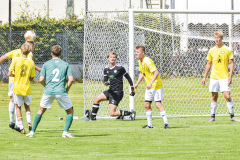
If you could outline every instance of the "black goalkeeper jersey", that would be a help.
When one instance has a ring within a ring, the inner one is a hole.
[[[104,70],[104,82],[110,81],[110,85],[109,89],[115,91],[123,91],[123,76],[126,76],[126,73],[128,76],[128,74],[125,69],[124,67],[115,65],[113,68],[106,67]]]

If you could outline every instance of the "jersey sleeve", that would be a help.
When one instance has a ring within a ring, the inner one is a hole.
[[[107,82],[108,81],[107,68],[105,68],[104,71],[104,82]]]
[[[70,65],[68,63],[67,76],[69,76],[73,75],[72,70]]]
[[[47,77],[46,76],[46,69],[45,64],[44,64],[41,70],[40,75],[41,76]]]
[[[32,65],[30,77],[35,77],[35,64],[36,63],[32,62]]]
[[[213,61],[212,60],[211,52],[209,50],[207,57],[208,62],[209,61]]]
[[[126,73],[127,73],[125,68],[123,67],[121,67],[121,71],[124,76]]]
[[[11,51],[7,53],[6,54],[8,58],[13,58],[13,56],[16,51],[17,50],[12,50],[14,51]]]

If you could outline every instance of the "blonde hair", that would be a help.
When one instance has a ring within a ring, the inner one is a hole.
[[[145,54],[145,47],[143,46],[136,46],[135,48],[136,50],[141,49]]]
[[[28,55],[32,50],[32,46],[28,43],[26,41],[21,47],[21,51],[24,55]]]
[[[112,54],[116,56],[117,59],[117,54],[114,52],[110,52],[107,54],[107,58],[110,58],[108,57]]]
[[[214,36],[218,36],[222,38],[223,38],[223,32],[219,31],[215,32],[214,31]]]

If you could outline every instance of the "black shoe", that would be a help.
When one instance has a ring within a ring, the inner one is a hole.
[[[91,119],[92,121],[96,121],[96,115],[91,115]]]
[[[170,129],[170,128],[169,124],[165,124],[164,127],[164,129]]]
[[[88,109],[85,111],[85,117],[87,117],[90,121],[91,119],[91,111],[92,110]]]
[[[132,111],[130,117],[131,120],[134,121],[136,116],[136,112],[134,111]]]
[[[124,119],[124,118],[123,114],[122,116],[119,116],[115,119]]]
[[[16,125],[15,124],[14,130],[18,131],[19,133],[21,131],[19,127]]]
[[[143,128],[153,128],[153,126],[144,125],[146,126],[142,127]]]
[[[13,128],[14,130],[15,124],[14,122],[10,122],[9,126],[12,130]]]

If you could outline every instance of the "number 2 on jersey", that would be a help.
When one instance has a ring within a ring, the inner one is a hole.
[[[52,80],[54,82],[58,82],[59,80],[58,76],[59,74],[59,70],[60,69],[56,68],[52,71],[52,75],[53,73],[55,75]]]

